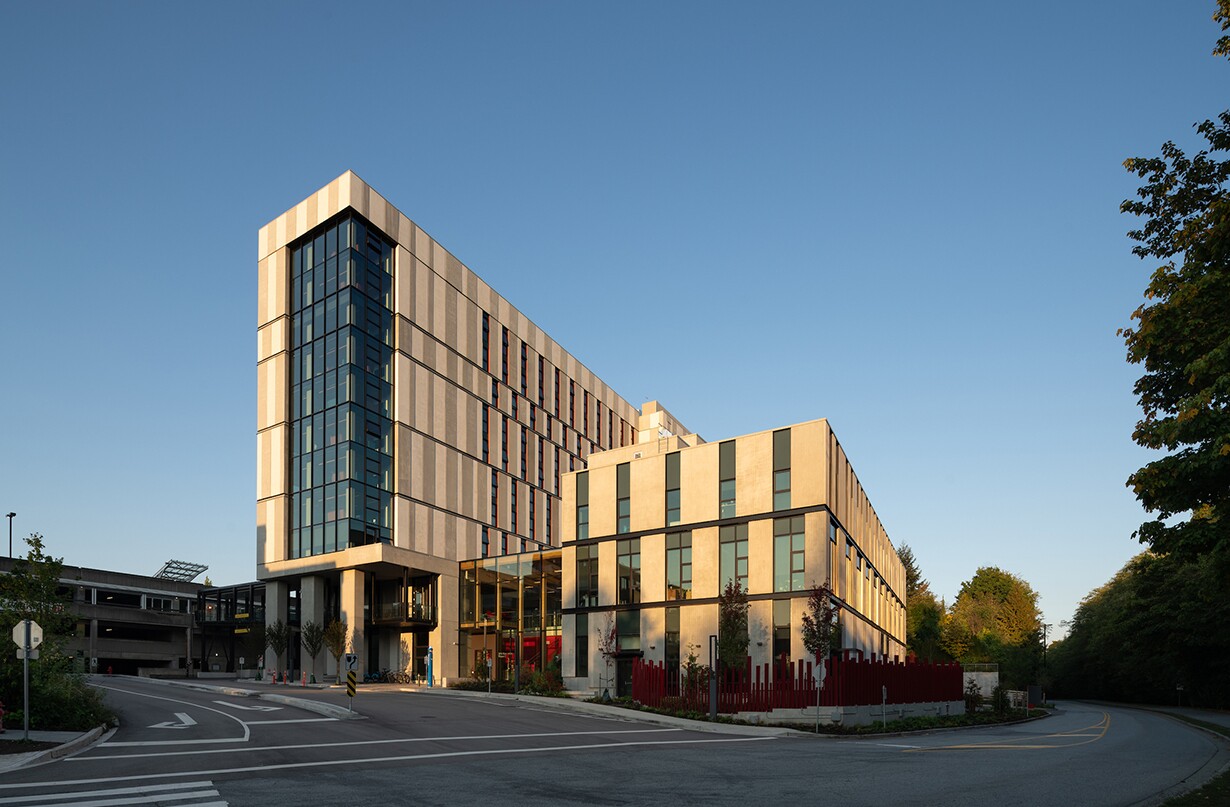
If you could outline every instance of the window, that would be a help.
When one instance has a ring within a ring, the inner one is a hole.
[[[617,584],[618,604],[634,604],[640,602],[640,539],[635,539],[617,540]]]
[[[773,432],[773,454],[774,470],[773,475],[774,493],[773,504],[774,510],[782,510],[791,508],[791,476],[790,472],[791,458],[790,429]]]
[[[598,546],[577,546],[577,608],[598,606],[599,579],[598,552]]]
[[[589,536],[589,517],[588,472],[582,472],[576,476],[576,494],[577,498],[576,515],[576,540],[586,540]]]
[[[489,461],[489,443],[490,415],[489,406],[483,403],[482,420],[482,459],[485,463]]]
[[[791,604],[790,600],[773,600],[773,659],[790,658],[790,618]]]
[[[639,611],[623,611],[617,613],[616,618],[617,627],[618,647],[620,651],[636,651],[641,649],[640,634],[640,616]]]
[[[665,608],[665,662],[669,680],[678,681],[680,662],[680,608],[676,607]]]
[[[630,463],[624,463],[617,466],[617,533],[622,534],[630,532]]]
[[[732,440],[724,442],[719,445],[719,518],[730,518],[736,515],[735,452],[736,443]]]
[[[588,645],[588,614],[577,614],[576,618],[575,631],[575,655],[576,663],[575,676],[580,677],[588,677]]]
[[[719,527],[720,557],[720,592],[725,590],[728,583],[736,581],[746,593],[748,585],[748,552],[747,523]]]
[[[490,329],[489,315],[486,311],[482,313],[482,369],[489,372]]]
[[[509,338],[509,333],[507,327],[502,327],[501,367],[501,379],[506,386],[509,382],[508,356]]]
[[[804,517],[797,516],[789,518],[774,519],[774,592],[780,592],[804,590]]]
[[[520,387],[522,395],[528,397],[528,349],[526,343],[522,342],[521,347]]]
[[[828,529],[828,536],[831,543],[835,545],[837,542],[837,526],[835,521],[830,517]]]
[[[673,526],[679,524],[681,520],[680,495],[680,456],[679,451],[666,455],[666,526]]]
[[[691,598],[692,588],[692,532],[672,533],[666,535],[666,600],[685,600]]]
[[[490,557],[490,540],[488,527],[484,526],[481,529],[482,557]]]

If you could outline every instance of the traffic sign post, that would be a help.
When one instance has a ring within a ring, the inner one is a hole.
[[[17,657],[23,659],[23,740],[29,742],[29,714],[30,710],[29,689],[29,658],[38,658],[36,648],[43,642],[43,631],[37,622],[27,619],[17,623],[12,632],[12,637],[18,648]]]
[[[356,692],[356,679],[357,675],[356,670],[352,669],[347,672],[347,694],[349,701],[349,710],[353,712],[353,702]]]

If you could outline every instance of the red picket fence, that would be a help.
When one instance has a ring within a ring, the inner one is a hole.
[[[888,704],[958,701],[963,698],[963,673],[959,663],[939,664],[842,659],[826,661],[826,675],[820,701],[822,706],[851,706],[879,704],[886,687]],[[753,667],[749,657],[743,670],[726,669],[718,672],[718,713],[733,713],[743,711],[766,712],[776,708],[802,708],[816,705],[816,692],[811,661],[801,660],[792,663],[784,658]],[[649,706],[707,712],[709,708],[708,670],[704,669],[690,682],[685,682],[680,674],[672,675],[661,662],[647,662],[637,659],[632,672],[632,698]]]

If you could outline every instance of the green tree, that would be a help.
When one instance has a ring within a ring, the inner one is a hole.
[[[727,668],[742,669],[747,661],[749,643],[748,622],[749,605],[746,593],[737,580],[730,580],[719,596],[718,607],[718,654],[720,663]]]
[[[1126,159],[1125,168],[1144,181],[1135,198],[1123,201],[1121,210],[1144,219],[1140,229],[1130,231],[1134,255],[1161,260],[1145,291],[1146,301],[1131,314],[1136,326],[1121,329],[1131,363],[1144,365],[1145,374],[1134,385],[1144,415],[1134,429],[1133,440],[1147,448],[1169,452],[1134,472],[1127,482],[1153,519],[1142,524],[1133,536],[1160,553],[1178,553],[1190,559],[1230,542],[1230,302],[1230,160],[1216,156],[1230,151],[1230,110],[1194,126],[1208,146],[1190,158],[1171,141],[1162,145],[1160,157]],[[1230,29],[1230,0],[1219,0],[1214,18],[1224,31]],[[1230,37],[1220,37],[1213,54],[1230,57]]]
[[[839,607],[832,591],[830,581],[826,580],[824,584],[814,586],[809,596],[807,608],[802,618],[801,631],[803,644],[806,650],[814,656],[817,665],[821,665],[829,656],[833,650],[840,647],[840,626],[838,621]]]
[[[906,582],[907,650],[917,657],[930,661],[947,660],[947,656],[942,647],[942,626],[945,608],[930,589],[928,581],[923,578],[913,550],[906,544],[902,544],[897,553],[905,569]]]
[[[977,570],[973,578],[963,584],[941,627],[943,649],[960,662],[991,662],[1000,664],[1001,681],[1018,689],[1034,679],[1041,659],[1041,619],[1037,604],[1038,594],[1023,579],[995,567],[984,567]]]
[[[312,681],[315,682],[316,659],[324,645],[324,639],[325,627],[312,620],[306,620],[301,627],[301,641],[311,663],[311,673]]]
[[[274,622],[266,625],[266,632],[270,647],[275,655],[275,673],[283,668],[282,659],[287,653],[292,635],[292,628],[279,618]]]
[[[38,650],[39,658],[30,661],[30,726],[35,729],[52,730],[86,730],[113,720],[113,715],[104,705],[99,691],[86,685],[83,676],[73,671],[71,659],[62,652],[63,640],[75,623],[68,609],[68,599],[60,593],[61,559],[45,554],[42,536],[36,533],[25,539],[29,548],[26,557],[16,559],[10,571],[0,576],[0,629],[9,630],[25,619],[33,619],[44,631],[44,640]],[[22,723],[23,683],[23,661],[17,660],[10,644],[10,652],[0,654],[0,699],[7,707],[7,719],[16,724]]]
[[[1230,601],[1225,596],[1225,586],[1230,577],[1230,548],[1220,548],[1192,560],[1146,552],[1132,559],[1109,582],[1089,593],[1077,609],[1065,638],[1051,646],[1048,664],[1050,691],[1061,697],[1083,697],[1174,704],[1181,684],[1184,703],[1215,708],[1230,708],[1230,633],[1224,629],[1230,622]]]
[[[897,550],[898,557],[902,561],[905,572],[905,577],[907,601],[913,598],[920,590],[929,590],[927,581],[923,579],[913,550],[908,544],[903,543]]]
[[[334,658],[339,682],[343,679],[342,657],[346,652],[349,639],[349,629],[344,619],[331,619],[325,627],[323,637],[324,645]]]

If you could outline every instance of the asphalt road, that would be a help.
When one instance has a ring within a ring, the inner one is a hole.
[[[123,724],[108,740],[68,759],[0,776],[0,805],[74,805],[78,807],[130,804],[202,805],[409,804],[747,804],[755,802],[922,805],[1128,805],[1157,803],[1183,781],[1204,778],[1230,761],[1227,743],[1157,713],[1071,703],[1050,718],[1022,725],[898,737],[851,739],[714,733],[632,721],[619,713],[597,716],[561,711],[555,704],[489,699],[444,692],[360,691],[355,707],[366,719],[341,720],[263,699],[234,697],[123,678],[99,680]],[[323,701],[345,703],[337,690],[303,694]]]

